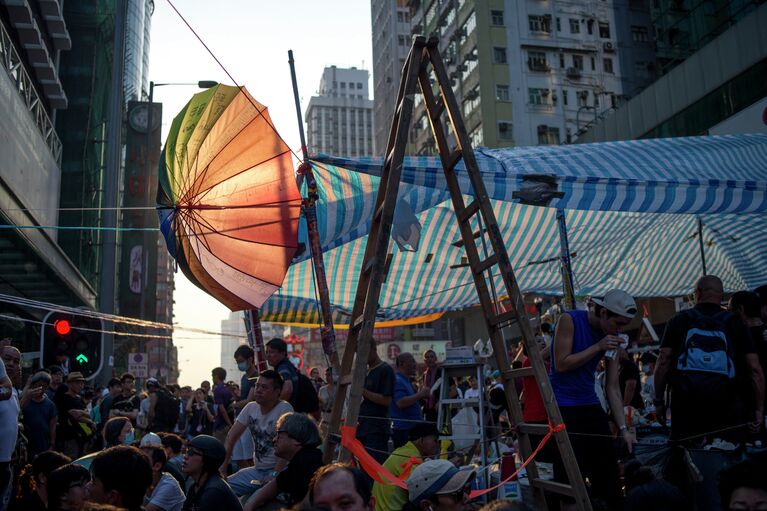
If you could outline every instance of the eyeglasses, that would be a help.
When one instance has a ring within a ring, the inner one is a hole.
[[[203,453],[197,450],[190,448],[188,448],[182,452],[185,457],[199,456],[203,456]]]

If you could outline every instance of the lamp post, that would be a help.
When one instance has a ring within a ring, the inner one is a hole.
[[[217,86],[218,82],[210,80],[201,80],[195,83],[177,82],[156,83],[150,80],[148,101],[145,162],[147,166],[147,175],[151,177],[152,173],[151,163],[154,159],[149,157],[153,150],[152,140],[153,126],[153,117],[154,111],[153,102],[154,88],[164,86],[195,86],[202,89],[207,89]],[[140,309],[141,319],[146,319],[146,288],[141,293]],[[144,276],[148,275],[148,258],[146,254],[143,255]],[[145,347],[143,337],[138,340],[138,351],[142,352]],[[148,234],[144,234],[144,246],[147,246],[148,238],[154,235]],[[147,353],[147,363],[149,363],[149,353]],[[156,243],[156,239],[152,239],[152,243]],[[149,196],[148,200],[153,199]]]

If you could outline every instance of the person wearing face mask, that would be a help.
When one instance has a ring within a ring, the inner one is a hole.
[[[105,450],[111,447],[122,445],[131,445],[135,440],[135,431],[131,422],[127,417],[115,417],[106,422],[102,432],[103,441]],[[97,451],[84,456],[72,462],[89,469],[94,459],[101,451]]]
[[[616,352],[624,342],[619,335],[632,321],[637,312],[636,302],[627,292],[612,289],[602,298],[592,298],[590,311],[574,310],[565,312],[560,318],[556,328],[551,356],[550,381],[566,427],[581,474],[591,482],[591,497],[606,502],[610,510],[622,507],[621,501],[618,464],[607,416],[600,403],[595,390],[595,371],[601,360],[605,358],[606,372],[605,394],[616,425],[629,451],[635,441],[626,424],[619,382],[619,365]],[[561,457],[557,456],[554,462],[554,480],[565,484],[568,480]],[[576,503],[563,497],[562,510],[573,509]],[[601,456],[593,456],[598,451]]]
[[[238,369],[243,373],[240,384],[240,399],[233,403],[233,407],[236,413],[235,418],[249,402],[253,401],[253,394],[254,388],[253,383],[258,374],[258,370],[255,363],[255,352],[250,346],[242,345],[235,350],[234,356]],[[253,454],[254,450],[253,438],[249,435],[241,435],[234,448],[232,459],[237,465],[237,470],[254,466]]]

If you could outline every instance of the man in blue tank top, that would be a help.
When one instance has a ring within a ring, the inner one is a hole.
[[[630,451],[634,439],[626,425],[618,377],[619,365],[615,350],[619,349],[622,341],[618,334],[629,325],[638,311],[634,299],[623,290],[610,290],[603,299],[593,298],[589,311],[567,311],[559,318],[552,347],[550,381],[575,453],[582,476],[591,482],[590,492],[592,499],[604,501],[610,509],[622,509],[618,465],[607,414],[601,406],[595,391],[595,373],[597,366],[606,353],[613,355],[605,359],[607,373],[605,393],[615,422]],[[555,481],[568,482],[563,463],[558,458],[554,466]],[[563,501],[563,509],[575,508],[573,502]]]

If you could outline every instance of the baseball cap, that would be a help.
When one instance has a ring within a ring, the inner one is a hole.
[[[417,505],[421,500],[430,498],[431,496],[438,495],[454,494],[462,490],[471,483],[476,473],[474,469],[458,469],[448,460],[427,460],[415,468],[407,480],[408,494],[409,501]]]
[[[414,427],[409,430],[408,435],[409,440],[416,440],[428,436],[433,436],[438,437],[440,433],[435,424],[428,422],[419,422]]]
[[[601,306],[613,313],[629,319],[633,318],[637,312],[637,308],[634,298],[623,290],[614,289],[606,293],[603,299],[596,298],[592,298],[592,301],[596,304]]]
[[[157,379],[153,377],[151,377],[146,380],[146,387],[149,388],[160,388],[161,385]]]
[[[156,434],[151,432],[144,435],[141,439],[140,443],[140,447],[149,447],[156,446],[162,447],[162,441],[160,437]]]

